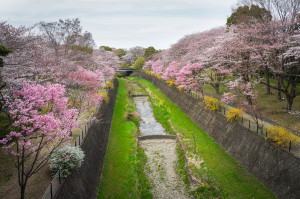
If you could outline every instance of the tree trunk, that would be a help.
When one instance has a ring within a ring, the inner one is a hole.
[[[286,109],[287,113],[289,111],[291,111],[294,98],[290,96],[287,95],[286,98],[287,96],[287,104]]]
[[[296,92],[296,87],[297,85],[295,80],[291,85],[291,87],[288,91],[288,88],[286,93],[285,91],[285,93],[287,100],[287,105],[286,109],[288,111],[286,112],[291,111],[293,103],[293,101],[297,95]]]
[[[25,186],[21,186],[21,197],[19,198],[24,199],[25,197]]]
[[[278,86],[277,95],[277,100],[280,101],[282,100],[281,91],[280,92],[281,88],[281,83],[278,79],[277,81],[277,88]]]
[[[215,89],[216,91],[217,96],[220,96],[220,85],[216,85]]]
[[[267,94],[271,94],[270,81],[270,76],[267,66],[265,66],[264,72],[264,76],[266,80],[267,92]]]

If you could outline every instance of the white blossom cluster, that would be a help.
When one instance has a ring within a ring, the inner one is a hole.
[[[67,145],[63,147],[54,152],[51,156],[49,160],[49,166],[53,173],[56,173],[60,168],[60,173],[61,177],[66,177],[70,174],[73,169],[78,169],[82,165],[84,158],[85,155],[81,148],[77,146],[78,147],[69,146],[71,145]]]

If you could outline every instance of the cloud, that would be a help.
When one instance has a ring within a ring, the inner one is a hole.
[[[49,1],[37,0],[11,0],[1,3],[0,11],[2,16],[2,20],[9,20],[8,22],[14,25],[32,25],[40,21],[56,21],[60,18],[74,18],[78,17],[81,21],[84,29],[92,33],[97,45],[106,45],[127,48],[138,45],[145,47],[152,45],[158,48],[166,48],[185,35],[205,30],[225,24],[226,20],[230,13],[230,8],[237,0],[212,0],[208,1],[202,0],[53,0]]]

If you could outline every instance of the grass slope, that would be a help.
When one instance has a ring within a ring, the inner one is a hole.
[[[100,183],[99,193],[98,198],[140,198],[140,194],[148,198],[153,198],[149,191],[150,187],[143,171],[143,165],[145,162],[145,158],[142,151],[137,152],[136,137],[138,130],[137,125],[132,120],[128,120],[125,116],[129,113],[134,112],[135,108],[134,104],[127,94],[127,85],[125,80],[119,78],[119,89],[116,101],[115,110],[112,123],[111,132],[108,145],[108,149],[105,158],[103,173]]]
[[[132,78],[133,79],[148,87],[152,95],[159,97],[160,103],[167,107],[169,111],[169,118],[164,118],[170,121],[173,127],[180,135],[181,141],[187,150],[187,153],[194,154],[198,158],[204,161],[200,168],[191,166],[190,168],[192,172],[202,180],[202,184],[194,195],[199,198],[275,198],[272,192],[264,185],[242,167],[235,159],[231,157],[200,128],[194,123],[175,105],[149,82],[143,79],[136,78]],[[194,153],[193,134],[195,135],[195,139],[197,152]]]

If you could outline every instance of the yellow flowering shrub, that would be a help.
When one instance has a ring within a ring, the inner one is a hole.
[[[108,81],[108,83],[107,81],[105,87],[108,88],[112,89],[113,90],[114,89],[114,85],[112,81]]]
[[[155,74],[150,70],[146,70],[146,74],[153,75]]]
[[[103,99],[103,100],[106,104],[109,103],[109,99],[110,100],[107,92],[105,91],[104,91],[100,92],[100,95],[102,95]]]
[[[222,102],[215,98],[206,96],[205,95],[203,103],[204,102],[205,104],[205,109],[209,110],[213,110],[214,111],[218,110],[223,106]]]
[[[154,76],[158,79],[161,79],[161,76],[160,75],[156,75]]]
[[[275,143],[283,147],[288,148],[289,146],[289,142],[291,141],[294,143],[298,143],[299,141],[299,137],[295,135],[290,131],[289,131],[283,127],[279,126],[272,126],[267,128],[268,138],[272,139]]]
[[[238,121],[239,120],[245,115],[244,111],[240,110],[242,109],[236,108],[232,108],[232,110],[231,108],[226,116],[227,121],[234,122]]]
[[[168,85],[169,86],[175,85],[175,81],[174,81],[170,79],[168,80],[166,80],[166,82]]]

